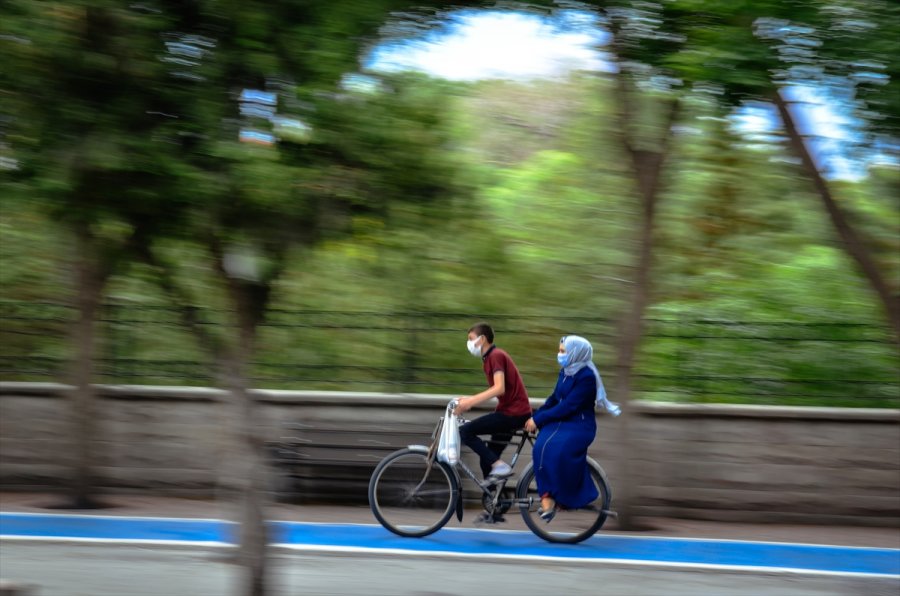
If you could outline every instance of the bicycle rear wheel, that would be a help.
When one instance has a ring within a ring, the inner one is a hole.
[[[387,529],[396,534],[406,537],[424,537],[438,530],[448,522],[455,510],[458,491],[457,477],[448,464],[435,460],[429,464],[427,449],[405,448],[388,455],[378,464],[370,480],[368,494],[370,507],[377,520]]]
[[[517,498],[520,503],[520,510],[526,524],[533,533],[545,540],[556,543],[578,543],[590,537],[600,529],[607,519],[611,495],[604,471],[594,460],[588,459],[592,479],[600,495],[592,502],[581,508],[569,510],[565,509],[558,510],[551,522],[546,522],[540,518],[538,511],[540,506],[540,496],[538,492],[533,467],[528,466],[517,485]]]

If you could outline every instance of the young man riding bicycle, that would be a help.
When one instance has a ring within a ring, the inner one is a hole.
[[[522,428],[532,415],[532,410],[524,383],[515,364],[508,353],[494,345],[494,332],[489,324],[483,322],[473,325],[468,331],[467,348],[472,355],[481,358],[489,389],[473,395],[459,398],[456,413],[461,414],[481,403],[496,397],[499,403],[493,412],[472,420],[461,426],[459,432],[461,441],[479,456],[481,469],[486,481],[498,481],[513,474],[511,467],[501,459],[501,455],[513,432]],[[478,435],[491,435],[490,445],[481,440]]]

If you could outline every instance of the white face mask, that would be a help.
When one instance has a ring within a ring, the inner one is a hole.
[[[475,357],[481,357],[481,345],[476,346],[476,343],[484,336],[479,336],[473,340],[467,340],[466,346],[470,354]]]

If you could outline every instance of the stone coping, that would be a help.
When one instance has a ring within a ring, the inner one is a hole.
[[[681,417],[717,417],[895,422],[900,422],[900,409],[884,409],[718,404],[701,404],[658,402],[635,400],[628,405],[630,413],[645,416]],[[249,392],[260,402],[287,406],[307,404],[316,405],[355,405],[372,406],[395,405],[432,408],[445,406],[456,394],[391,393],[254,389]],[[104,398],[130,400],[191,401],[221,401],[227,393],[223,390],[209,387],[134,385],[96,385],[97,393]],[[71,390],[73,386],[57,383],[0,382],[0,397],[12,395],[57,398]],[[533,406],[538,408],[543,399],[531,399]],[[479,409],[492,409],[490,404],[479,406]]]

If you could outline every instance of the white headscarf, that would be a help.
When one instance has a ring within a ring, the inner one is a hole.
[[[602,380],[598,371],[592,360],[593,351],[590,343],[583,337],[572,335],[562,337],[561,341],[568,355],[568,363],[564,368],[565,376],[572,376],[585,367],[590,368],[595,376],[597,387],[596,406],[605,410],[614,416],[618,416],[621,412],[619,405],[608,400]]]

